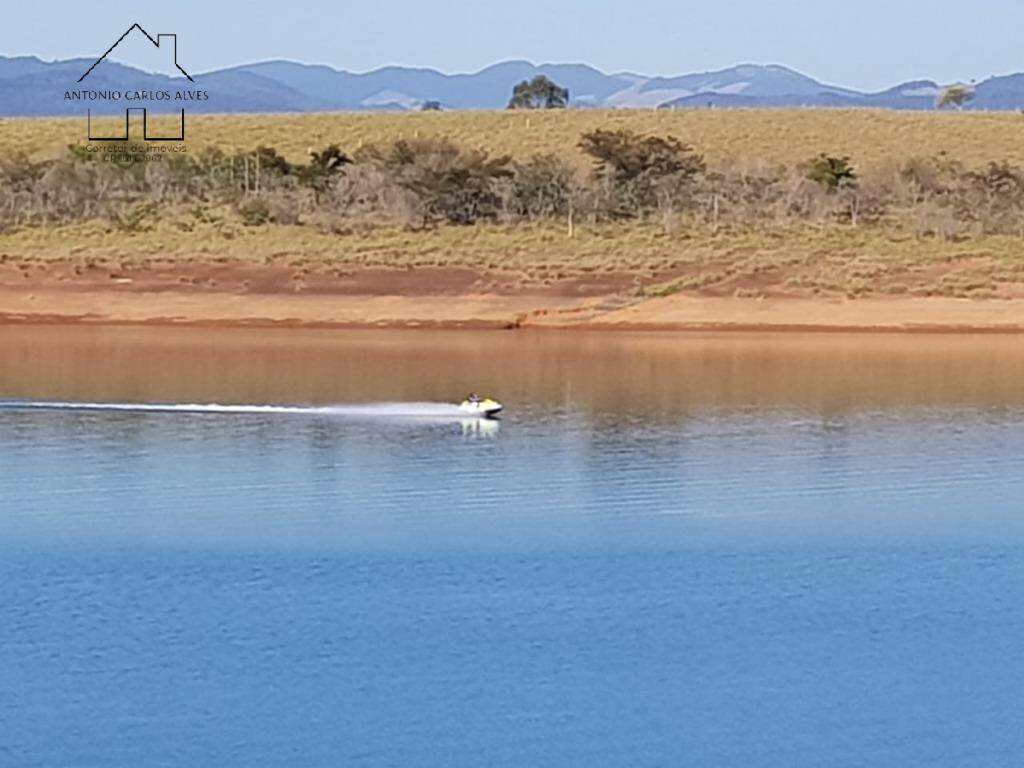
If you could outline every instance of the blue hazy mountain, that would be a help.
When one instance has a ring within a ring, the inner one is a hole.
[[[494,109],[504,107],[516,83],[542,74],[569,89],[575,107],[700,108],[817,106],[822,107],[870,107],[900,109],[932,109],[940,86],[929,80],[908,82],[874,94],[825,83],[781,65],[745,64],[720,70],[667,77],[623,73],[607,74],[585,64],[534,64],[524,61],[507,61],[468,74],[446,74],[432,69],[391,66],[363,73],[286,61],[266,61],[197,74],[191,83],[183,77],[146,72],[108,59],[100,63],[81,84],[76,81],[95,61],[85,58],[46,62],[32,56],[0,57],[0,116],[81,115],[86,106],[96,114],[121,113],[124,103],[65,101],[65,91],[138,90],[156,91],[207,90],[209,101],[188,102],[190,112],[297,112],[351,110],[417,110],[427,101],[438,101],[445,109]],[[976,85],[976,96],[968,109],[1008,110],[1024,108],[1024,73],[990,78]],[[181,103],[148,104],[149,108],[177,109]]]
[[[597,105],[631,84],[629,80],[617,75],[607,75],[587,65],[548,64],[537,66],[525,61],[509,61],[490,66],[476,73],[447,75],[431,69],[392,66],[360,74],[337,70],[323,65],[307,65],[286,61],[270,61],[233,68],[222,72],[253,73],[280,83],[310,98],[326,101],[334,109],[375,109],[393,107],[417,109],[426,101],[436,101],[451,109],[502,108],[507,104],[514,84],[541,74],[568,88],[577,100],[591,98]]]
[[[942,86],[927,80],[911,81],[880,92],[867,93],[831,86],[822,86],[812,79],[781,67],[773,67],[789,74],[773,78],[774,82],[764,87],[756,86],[751,78],[721,87],[704,88],[698,91],[664,103],[659,106],[675,108],[727,107],[827,107],[838,108],[863,107],[914,110],[933,109]],[[749,71],[749,67],[744,66],[725,71],[731,73],[737,70]],[[1001,109],[1015,109],[1015,104],[1008,103]]]

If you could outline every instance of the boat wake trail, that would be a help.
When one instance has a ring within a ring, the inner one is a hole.
[[[0,411],[25,410],[91,412],[164,413],[206,414],[242,414],[328,416],[356,418],[447,419],[464,419],[473,417],[460,410],[460,406],[449,403],[419,402],[386,402],[348,405],[313,406],[257,404],[177,403],[120,403],[22,400],[0,400]]]

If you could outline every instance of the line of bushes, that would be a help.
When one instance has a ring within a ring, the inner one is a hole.
[[[555,155],[541,155],[519,160],[457,145],[447,139],[427,138],[363,147],[350,154],[334,144],[310,155],[305,163],[293,163],[268,146],[241,153],[210,148],[194,153],[170,153],[156,162],[142,162],[127,148],[99,154],[74,146],[57,159],[34,162],[23,156],[0,159],[0,230],[100,218],[128,231],[141,229],[166,206],[191,206],[199,215],[210,206],[230,206],[245,225],[306,225],[340,233],[355,226],[396,225],[417,229],[492,221],[506,223],[563,220],[571,230],[577,225],[653,218],[669,231],[698,225],[737,231],[760,230],[805,224],[879,227],[946,238],[972,234],[1024,234],[1024,168],[997,162],[971,169],[945,156],[917,159],[869,174],[860,174],[846,157],[819,155],[798,166],[712,167],[690,146],[673,137],[647,136],[623,130],[584,133],[578,146],[592,163],[585,171]]]

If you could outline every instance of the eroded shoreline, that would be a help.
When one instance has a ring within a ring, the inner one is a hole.
[[[972,298],[944,296],[873,295],[854,298],[788,290],[773,284],[757,296],[732,295],[712,289],[664,291],[671,273],[650,275],[641,283],[629,272],[571,273],[531,280],[513,273],[460,266],[402,268],[343,264],[299,270],[288,264],[257,264],[233,261],[84,266],[68,260],[47,263],[0,263],[0,324],[26,323],[233,327],[506,329],[535,328],[641,331],[751,331],[1024,333],[1024,297]]]
[[[510,296],[479,293],[442,295],[233,293],[212,291],[79,289],[27,285],[16,288],[0,285],[0,324],[51,324],[244,327],[354,328],[542,329],[624,331],[740,331],[958,333],[1024,333],[1024,300],[981,300],[946,298],[886,298],[842,299],[784,298],[746,299],[681,295],[643,299],[618,295],[586,297],[523,294]]]

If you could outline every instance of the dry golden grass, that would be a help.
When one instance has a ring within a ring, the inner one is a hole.
[[[379,228],[336,235],[301,226],[244,227],[226,211],[222,217],[207,215],[202,223],[189,222],[187,212],[162,216],[145,231],[128,234],[96,221],[65,226],[25,229],[0,236],[0,264],[39,266],[58,261],[94,266],[143,268],[160,264],[270,264],[294,268],[304,274],[350,267],[461,267],[501,274],[520,287],[545,286],[564,281],[608,275],[619,288],[636,295],[668,295],[676,293],[743,297],[816,295],[858,297],[873,295],[945,296],[980,298],[1024,298],[1024,239],[993,235],[957,242],[907,236],[841,226],[739,234],[698,229],[672,234],[652,224],[578,228],[572,239],[557,225],[445,227],[425,231]]]
[[[346,113],[295,115],[240,115],[188,116],[188,144],[197,148],[212,145],[228,148],[252,148],[260,144],[273,146],[294,160],[303,160],[308,149],[335,143],[350,152],[361,145],[415,137],[446,136],[460,143],[518,157],[550,152],[584,161],[576,146],[581,133],[598,128],[623,128],[645,133],[671,134],[693,145],[715,164],[796,163],[822,152],[849,155],[862,170],[942,152],[971,165],[1000,159],[1024,165],[1024,116],[1016,113],[921,113],[871,110],[792,109],[788,110],[572,110],[523,113],[502,111],[390,114]],[[41,158],[60,151],[68,144],[85,142],[85,118],[6,119],[0,119],[0,152],[22,151]],[[113,120],[97,121],[94,131],[115,131]]]
[[[314,227],[246,227],[227,209],[193,220],[187,211],[162,210],[146,232],[126,233],[99,221],[66,226],[24,229],[0,236],[0,262],[26,263],[62,260],[143,263],[150,261],[290,263],[328,269],[343,264],[374,266],[460,266],[515,274],[522,284],[547,284],[578,275],[613,272],[630,276],[632,290],[654,294],[681,292],[739,296],[824,294],[855,296],[885,294],[1024,297],[1024,240],[1012,237],[976,237],[957,243],[839,225],[732,234],[696,227],[670,235],[654,223],[579,228],[570,240],[561,224],[455,227],[418,232],[386,227],[340,235],[322,233]],[[586,162],[576,146],[581,133],[598,128],[625,128],[645,133],[674,135],[694,145],[714,164],[797,163],[822,152],[848,155],[864,170],[943,152],[970,165],[1001,159],[1024,165],[1024,115],[1005,113],[919,113],[859,110],[575,111],[463,113],[189,116],[189,148],[215,145],[227,149],[271,145],[298,161],[310,149],[336,143],[349,152],[362,145],[416,137],[445,136],[466,145],[520,157],[549,152]],[[0,119],[0,153],[22,151],[39,158],[57,154],[69,143],[83,143],[84,119]]]

